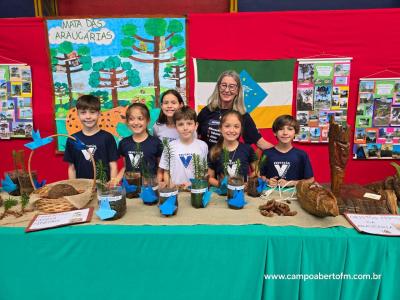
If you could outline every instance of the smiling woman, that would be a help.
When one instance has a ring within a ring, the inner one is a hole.
[[[201,110],[198,116],[198,132],[199,138],[205,141],[210,148],[217,143],[221,135],[219,127],[221,118],[224,113],[229,110],[234,110],[239,112],[243,118],[243,128],[242,133],[244,142],[248,144],[256,144],[259,148],[264,149],[274,146],[265,140],[258,131],[254,122],[250,115],[246,111],[244,104],[243,89],[239,75],[234,71],[229,70],[222,73],[219,77],[214,90],[208,101],[208,105]]]

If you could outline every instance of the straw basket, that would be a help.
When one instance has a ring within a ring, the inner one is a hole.
[[[28,164],[28,172],[34,190],[30,196],[30,202],[39,210],[46,213],[52,213],[63,212],[83,208],[92,200],[96,197],[96,167],[93,155],[89,152],[91,162],[92,162],[94,178],[92,179],[73,179],[60,181],[49,184],[37,189],[35,187],[31,170],[31,162],[35,150],[32,150],[29,157]],[[58,184],[67,184],[73,186],[80,194],[69,196],[64,196],[54,199],[48,198],[48,194],[51,188]],[[52,137],[65,136],[76,141],[76,139],[72,136],[61,134],[55,134],[48,137]]]

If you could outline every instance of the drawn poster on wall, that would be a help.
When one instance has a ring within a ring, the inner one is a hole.
[[[160,97],[163,91],[173,88],[178,90],[185,99],[186,91],[186,43],[185,18],[108,18],[88,19],[70,19],[46,20],[47,24],[54,90],[55,112],[57,133],[72,134],[80,130],[81,126],[74,108],[78,97],[84,94],[93,94],[100,98],[102,106],[102,114],[100,118],[100,127],[110,132],[118,139],[131,134],[124,121],[126,108],[131,102],[141,102],[146,104],[151,112],[152,125],[158,116],[160,104]],[[58,138],[58,151],[65,151],[65,138]]]
[[[355,124],[353,153],[355,159],[400,159],[400,78],[387,78],[383,79],[365,78],[361,78],[359,86],[359,93]]]
[[[346,124],[349,94],[350,74],[350,62],[351,58],[325,58],[323,59],[299,59],[297,81],[296,104],[296,117],[300,125],[300,131],[295,140],[299,142],[310,143],[328,143],[329,120],[332,115],[338,124]]]
[[[32,87],[31,68],[27,65],[17,64],[19,65],[0,65],[0,139],[21,138],[29,138],[31,137],[33,117],[32,104]]]

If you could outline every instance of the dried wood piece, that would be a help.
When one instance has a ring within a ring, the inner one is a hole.
[[[275,213],[277,215],[288,216],[293,216],[297,214],[297,212],[295,211],[290,211],[290,206],[285,203],[279,202],[273,199],[268,201],[268,202],[264,204],[259,206],[260,213],[264,216],[269,217],[273,217]]]
[[[300,204],[302,208],[311,214],[319,217],[334,216],[339,215],[339,210],[337,201],[335,195],[330,191],[324,188],[316,182],[312,183],[308,183],[302,180],[297,183],[296,187],[297,191],[297,197]]]
[[[397,214],[397,201],[396,196],[393,190],[382,190],[378,193],[359,185],[354,184],[352,185],[346,185],[342,186],[340,201],[338,200],[339,207],[340,213],[348,213],[371,214]],[[376,194],[381,199],[376,199],[369,197],[367,193]]]
[[[329,131],[328,135],[329,139],[329,155],[331,174],[331,189],[334,195],[340,195],[340,188],[343,182],[344,177],[345,173],[345,169],[349,156],[350,142],[349,144],[350,135],[350,131],[349,126],[342,126],[334,122],[333,117],[331,117]]]

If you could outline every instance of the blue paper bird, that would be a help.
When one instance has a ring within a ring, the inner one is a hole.
[[[175,195],[167,198],[164,203],[159,206],[161,214],[167,216],[172,215],[175,211],[177,207],[176,204],[176,195]]]
[[[215,190],[216,193],[220,195],[226,195],[227,191],[227,177],[224,177],[220,184],[220,187]]]
[[[53,140],[53,138],[49,137],[41,138],[39,130],[35,131],[37,132],[33,131],[32,134],[33,142],[28,143],[24,145],[26,147],[32,150],[34,150],[38,148],[48,144],[52,142]]]
[[[79,138],[75,137],[76,140],[72,140],[72,144],[75,149],[79,151],[87,149],[86,143],[85,145]]]
[[[130,185],[127,181],[125,177],[123,177],[122,181],[122,185],[125,189],[127,193],[132,193],[136,191],[137,190],[137,186],[135,185]]]
[[[142,186],[141,191],[139,195],[139,196],[143,201],[145,203],[153,203],[157,201],[157,197],[154,191],[151,186]]]
[[[241,191],[234,191],[234,194],[232,199],[228,199],[228,204],[235,207],[240,208],[245,207],[243,206],[247,203],[246,202],[244,199],[244,194],[243,190],[239,190]]]
[[[115,210],[111,209],[110,204],[108,200],[100,200],[99,208],[96,212],[96,215],[102,220],[110,219],[111,218],[115,216],[116,212]]]
[[[10,193],[16,190],[17,189],[17,185],[13,182],[9,176],[10,175],[6,175],[4,180],[1,180],[2,189],[8,193]]]
[[[212,191],[208,191],[204,193],[203,196],[202,201],[203,207],[206,207],[208,204],[210,200],[212,193]]]
[[[260,178],[258,178],[258,185],[256,189],[258,193],[260,193],[265,189],[267,188],[267,183]]]
[[[40,189],[38,188],[43,187],[46,183],[46,179],[43,180],[39,183],[36,178],[33,179],[35,187],[36,189]]]

